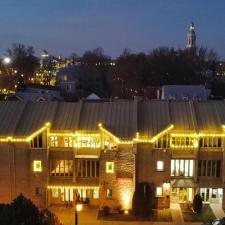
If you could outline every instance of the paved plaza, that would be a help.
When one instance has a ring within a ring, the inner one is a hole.
[[[131,221],[127,222],[121,221],[105,221],[99,220],[97,219],[98,209],[97,207],[89,206],[84,206],[81,212],[79,212],[78,221],[78,225],[129,225],[127,224],[136,225],[201,225],[201,223],[184,223],[183,220],[179,205],[178,204],[175,204],[171,205],[171,210],[173,221],[174,222],[162,222],[142,221]],[[50,210],[52,210],[59,218],[63,223],[63,225],[74,225],[74,208],[72,207],[51,207]]]

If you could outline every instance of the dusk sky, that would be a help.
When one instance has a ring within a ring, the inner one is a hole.
[[[0,56],[15,42],[34,46],[37,55],[39,55],[43,49],[47,49],[51,54],[67,56],[74,52],[80,55],[86,50],[92,49],[96,47],[103,47],[105,54],[115,57],[122,53],[124,48],[128,48],[133,52],[148,52],[153,49],[162,46],[166,46],[178,48],[184,48],[185,46],[187,29],[192,18],[195,22],[197,37],[197,45],[215,49],[222,60],[225,59],[225,0],[120,0],[0,0]]]

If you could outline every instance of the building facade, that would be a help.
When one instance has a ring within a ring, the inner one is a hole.
[[[72,204],[78,199],[85,203],[100,206],[108,205],[113,209],[121,208],[126,211],[132,208],[132,200],[136,185],[143,182],[149,184],[154,195],[154,208],[167,208],[171,202],[191,202],[195,194],[199,192],[204,202],[215,202],[221,204],[225,209],[224,188],[225,176],[223,163],[225,143],[225,101],[207,101],[203,102],[183,101],[145,101],[136,99],[132,101],[66,103],[60,102],[41,103],[21,102],[0,102],[0,202],[10,202],[21,193],[29,198],[40,207],[45,207],[51,205],[65,205]]]

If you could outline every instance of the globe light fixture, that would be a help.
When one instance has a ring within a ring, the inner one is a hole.
[[[5,64],[7,64],[11,63],[11,58],[9,57],[5,57],[3,60],[4,65]]]
[[[82,206],[81,201],[80,203],[77,199],[75,207],[75,225],[78,225],[78,212],[82,210]]]

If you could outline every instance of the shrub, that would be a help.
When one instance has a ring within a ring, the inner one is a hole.
[[[196,194],[193,201],[193,210],[197,213],[201,213],[202,207],[202,199],[200,195],[198,194]]]
[[[102,209],[102,215],[104,216],[108,216],[110,213],[110,207],[108,206],[103,206]]]

